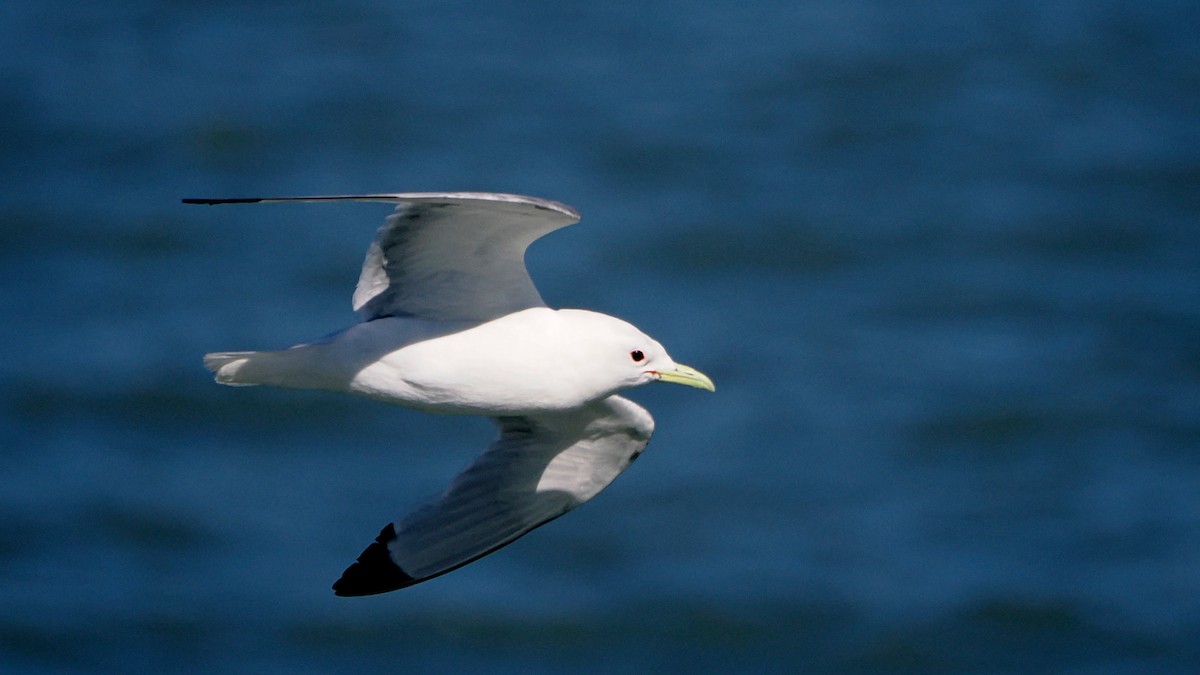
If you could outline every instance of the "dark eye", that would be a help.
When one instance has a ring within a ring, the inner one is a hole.
[[[645,356],[643,352],[639,350],[633,350],[630,354],[632,360],[636,363],[640,363],[645,360]]]

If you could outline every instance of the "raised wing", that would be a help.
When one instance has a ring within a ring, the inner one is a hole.
[[[410,193],[273,198],[185,199],[185,203],[211,204],[298,201],[373,201],[398,203],[396,210],[379,229],[368,251],[353,298],[353,305],[364,321],[385,316],[410,316],[434,320],[487,320],[529,307],[545,306],[524,266],[524,253],[532,241],[558,228],[577,222],[580,216],[573,208],[556,202],[511,194],[462,192],[456,193]]]
[[[646,446],[653,430],[653,420],[647,411],[623,397],[612,396],[587,407],[564,414],[499,419],[500,437],[455,479],[443,495],[387,527],[333,586],[336,595],[355,596],[381,593],[406,587],[454,570],[496,550],[592,498],[630,465]]]

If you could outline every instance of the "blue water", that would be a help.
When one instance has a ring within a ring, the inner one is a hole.
[[[1194,672],[1200,661],[1200,39],[1200,4],[1118,1],[438,3],[300,3],[69,2],[7,3],[0,26],[0,341],[0,671],[16,673],[591,672]],[[664,385],[633,392],[657,416],[658,432],[643,458],[595,501],[478,563],[417,587],[371,599],[336,599],[328,586],[386,522],[439,489],[492,435],[486,421],[433,417],[334,394],[217,387],[199,363],[204,351],[282,347],[352,323],[349,298],[365,246],[388,209],[380,205],[181,206],[180,197],[488,189],[537,195],[577,206],[585,220],[534,245],[528,266],[551,305],[595,308],[633,321],[718,382],[716,395]]]

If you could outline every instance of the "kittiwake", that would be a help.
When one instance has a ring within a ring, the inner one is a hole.
[[[526,249],[535,239],[580,219],[575,209],[556,202],[512,194],[457,192],[182,200],[186,203],[207,204],[301,201],[372,201],[398,204],[370,244],[352,300],[361,322],[330,336],[277,351],[213,352],[203,358],[219,383],[347,392],[427,412],[487,416],[498,426],[499,436],[435,499],[388,525],[332,587],[338,596],[360,596],[397,590],[445,574],[492,552],[592,498],[631,464],[647,445],[655,425],[649,413],[617,392],[659,380],[715,391],[713,380],[695,369],[675,362],[659,343],[625,321],[588,310],[547,308],[523,264]]]

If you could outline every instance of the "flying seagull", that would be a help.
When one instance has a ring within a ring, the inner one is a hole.
[[[647,445],[655,425],[649,413],[617,392],[659,380],[714,391],[713,381],[693,368],[676,363],[660,344],[623,320],[588,310],[547,308],[523,265],[525,250],[536,238],[580,220],[576,210],[557,202],[510,194],[459,192],[182,200],[189,205],[303,201],[372,201],[398,204],[370,244],[352,302],[362,322],[327,337],[278,351],[214,352],[203,358],[219,384],[260,385],[345,392],[434,413],[488,416],[498,425],[498,438],[454,479],[443,494],[387,526],[332,587],[338,596],[361,596],[401,589],[452,571],[498,549],[592,498],[631,464]]]

